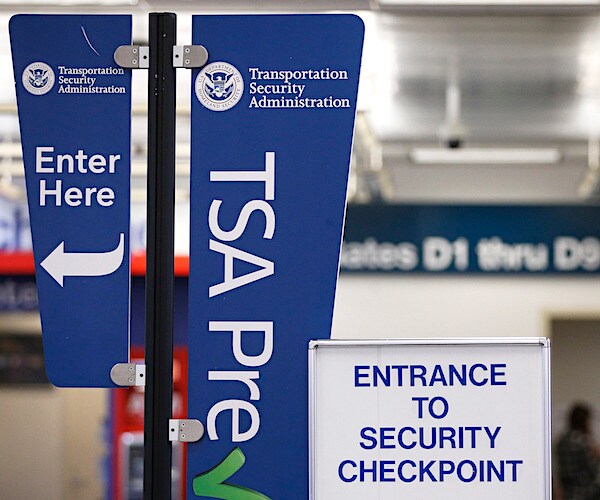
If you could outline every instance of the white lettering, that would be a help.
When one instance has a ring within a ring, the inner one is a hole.
[[[218,332],[232,332],[232,349],[235,359],[244,366],[253,367],[258,367],[267,363],[273,354],[273,323],[269,322],[247,321],[243,322],[233,321],[229,322],[217,321],[209,321],[209,330],[211,333]],[[248,355],[243,351],[242,342],[242,335],[245,331],[246,335],[250,332],[259,332],[263,333],[263,347],[261,353],[256,355]]]
[[[97,200],[98,204],[104,207],[112,206],[114,202],[115,197],[115,193],[112,189],[107,187],[103,187],[98,190],[97,196]]]
[[[94,155],[89,158],[89,168],[92,173],[99,174],[104,172],[106,164],[106,159],[104,156],[97,154]]]
[[[258,384],[253,380],[259,378],[259,371],[211,371],[208,372],[208,380],[213,381],[238,381],[244,383],[249,388],[251,400],[260,400],[260,390]]]
[[[36,173],[49,174],[56,173],[60,174],[65,173],[73,174],[74,173],[84,173],[102,174],[107,172],[107,164],[109,174],[114,174],[116,170],[116,164],[121,159],[121,155],[117,154],[109,154],[108,158],[101,154],[94,154],[90,157],[85,153],[83,149],[79,149],[75,155],[69,154],[45,155],[45,153],[54,153],[54,147],[38,146],[36,149]]]
[[[81,205],[82,193],[80,189],[72,187],[65,191],[65,201],[67,205],[72,206],[77,206]]]
[[[241,400],[234,400],[230,399],[219,402],[212,406],[207,415],[207,429],[210,440],[218,440],[219,438],[217,431],[216,422],[218,416],[221,412],[229,410],[231,411],[232,432],[231,437],[232,442],[243,442],[252,439],[257,433],[260,427],[260,416],[258,411],[252,403]],[[245,411],[249,414],[251,422],[249,429],[243,432],[240,431],[240,411]]]
[[[268,260],[211,239],[209,242],[209,249],[216,252],[222,253],[224,257],[224,273],[223,282],[209,287],[209,297],[213,297],[262,279],[274,274],[274,263]],[[240,276],[234,277],[234,260],[237,259],[249,263],[261,268],[255,271]]]
[[[506,243],[498,237],[484,238],[479,241],[475,248],[478,260],[478,264],[481,270],[494,272],[501,271],[519,271],[526,270],[532,272],[538,272],[547,269],[549,261],[548,250],[547,246],[543,244],[521,243]]]
[[[52,173],[53,171],[51,167],[44,167],[42,163],[51,163],[53,158],[45,157],[43,153],[50,153],[54,152],[54,147],[47,147],[37,146],[36,149],[36,173]]]
[[[61,193],[62,181],[57,179],[55,186],[56,186],[54,190],[46,188],[46,180],[41,180],[40,183],[40,201],[39,199],[40,206],[46,206],[46,196],[55,196],[55,206],[61,206]]]
[[[573,271],[580,268],[586,271],[597,271],[600,267],[600,242],[597,238],[591,237],[587,237],[580,241],[572,237],[558,237],[554,243],[554,259],[555,267],[560,271]]]
[[[78,187],[68,187],[64,193],[64,200],[67,205],[73,207],[81,206],[83,200],[83,206],[89,207],[96,204],[106,207],[110,206],[114,203],[115,193],[111,188],[105,187],[99,189],[95,187],[87,187],[82,190]],[[63,181],[58,179],[52,189],[45,179],[40,180],[39,202],[40,206],[52,205],[47,198],[54,197],[53,206],[62,206],[63,192]]]
[[[444,238],[436,237],[425,238],[423,245],[423,264],[426,270],[433,271],[441,271],[447,269],[451,264],[453,255],[451,243]]]
[[[265,171],[210,171],[210,182],[264,182],[265,186],[265,200],[275,200],[275,152],[265,152]]]
[[[274,237],[276,221],[275,212],[272,206],[267,202],[275,199],[275,152],[265,152],[265,169],[261,171],[210,171],[210,181],[231,183],[244,182],[258,182],[264,184],[264,199],[252,199],[243,205],[236,218],[229,215],[228,211],[220,212],[224,200],[214,198],[210,205],[208,216],[209,230],[216,239],[209,239],[209,250],[223,254],[223,281],[209,287],[208,293],[211,298],[265,278],[274,274],[274,262],[223,243],[235,241],[242,237],[248,226],[253,213],[259,210],[264,216],[264,228],[262,238],[270,240]],[[265,321],[209,321],[209,332],[231,332],[231,348],[234,359],[240,366],[257,368],[265,365],[272,357],[274,348],[273,331],[273,322]],[[260,415],[258,410],[251,402],[238,399],[229,399],[218,402],[211,407],[207,416],[207,429],[210,440],[218,440],[217,425],[217,416],[224,411],[231,410],[231,441],[236,442],[251,440],[260,430]],[[237,381],[243,383],[249,390],[249,397],[251,401],[259,400],[261,395],[258,381],[260,374],[259,370],[249,371],[224,371],[208,370],[208,381]],[[256,270],[242,274],[234,272],[236,260],[255,266]],[[240,429],[240,411],[244,411],[249,415],[251,424],[247,430]]]
[[[272,239],[275,229],[275,214],[272,207],[266,202],[262,200],[253,200],[245,204],[240,213],[234,228],[228,231],[221,229],[218,220],[218,215],[219,209],[222,204],[222,200],[213,200],[209,210],[209,226],[213,235],[223,241],[232,241],[236,240],[242,235],[246,228],[250,217],[253,212],[259,210],[265,215],[265,229],[263,234],[263,238],[268,239]]]

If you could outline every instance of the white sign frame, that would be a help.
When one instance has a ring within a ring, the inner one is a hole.
[[[311,341],[309,345],[309,494],[310,500],[327,500],[323,495],[317,496],[321,486],[320,481],[327,481],[326,474],[318,464],[319,460],[320,446],[317,435],[319,427],[319,384],[331,383],[330,380],[319,378],[318,367],[319,353],[335,351],[341,353],[348,349],[362,349],[397,347],[408,348],[431,347],[442,350],[448,347],[463,347],[467,349],[480,347],[504,349],[507,353],[514,348],[531,347],[541,366],[539,375],[536,379],[536,383],[541,381],[542,386],[535,389],[540,396],[536,402],[536,411],[543,427],[541,436],[536,447],[539,458],[538,469],[544,471],[537,488],[543,500],[550,500],[552,495],[551,452],[551,386],[550,369],[551,365],[550,348],[550,340],[543,337],[504,337],[502,338],[456,338],[357,340],[323,340]],[[379,496],[378,491],[369,492],[369,498],[387,499],[389,497]],[[353,407],[348,407],[348,414],[355,413],[358,409],[355,402]],[[510,496],[512,500],[521,500],[521,495]],[[514,412],[522,414],[528,409],[520,408]],[[523,499],[532,499],[529,492]],[[349,403],[341,398],[340,404]],[[540,399],[542,408],[537,407]],[[543,446],[543,451],[539,451],[539,446]],[[451,495],[443,498],[456,498]],[[405,498],[422,498],[413,496]],[[362,497],[366,498],[363,490]],[[475,495],[473,499],[481,497]]]

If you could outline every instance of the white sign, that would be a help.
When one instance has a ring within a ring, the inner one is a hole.
[[[528,500],[551,499],[550,448],[550,342],[544,338],[434,339],[383,341],[314,341],[309,346],[311,433],[311,500],[341,498],[345,500],[384,499],[390,500],[445,499]]]

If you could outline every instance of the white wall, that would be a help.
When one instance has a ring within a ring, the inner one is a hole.
[[[550,315],[592,314],[600,312],[600,278],[548,277],[516,277],[416,276],[354,275],[342,274],[339,280],[334,315],[333,338],[461,337],[484,336],[549,336],[548,320]]]

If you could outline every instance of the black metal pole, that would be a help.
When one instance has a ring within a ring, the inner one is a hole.
[[[147,375],[145,390],[144,445],[144,500],[171,500],[171,444],[169,440],[169,422],[172,410],[173,358],[173,295],[174,273],[174,203],[175,181],[175,71],[172,57],[173,47],[176,43],[176,15],[171,13],[151,13],[149,17],[149,41],[150,63],[148,75],[148,181],[147,224],[146,315],[145,359]]]

